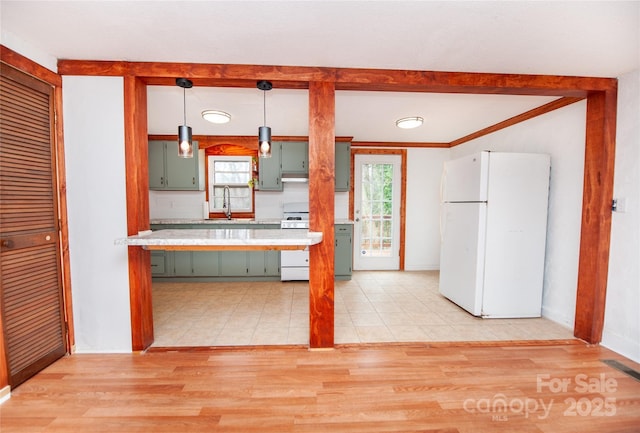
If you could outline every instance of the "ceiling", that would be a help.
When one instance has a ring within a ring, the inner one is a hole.
[[[0,0],[2,43],[17,51],[42,53],[54,59],[106,60],[343,67],[616,77],[639,67],[640,2],[592,1],[536,1],[532,2],[448,1],[25,1]],[[336,136],[353,136],[356,141],[448,142],[551,101],[549,97],[337,91],[336,96]],[[267,123],[276,135],[307,135],[307,90],[273,89],[265,95],[257,89],[195,87],[186,91],[187,121],[197,135],[254,135],[263,121],[263,99],[266,95]],[[149,86],[149,132],[153,134],[175,134],[182,121],[183,89],[176,87]],[[200,112],[206,109],[220,109],[232,114],[232,121],[224,125],[213,125],[201,119]],[[395,128],[395,119],[408,116],[422,116],[426,122],[414,131]]]

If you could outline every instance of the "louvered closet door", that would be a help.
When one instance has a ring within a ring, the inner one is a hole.
[[[51,86],[3,64],[1,68],[0,107],[0,226],[1,250],[0,259],[1,299],[5,341],[11,386],[15,387],[65,354],[66,350],[58,235],[58,221],[55,153],[53,143],[53,90]]]

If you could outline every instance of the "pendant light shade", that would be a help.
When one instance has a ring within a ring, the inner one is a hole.
[[[192,127],[184,125],[180,125],[178,128],[178,134],[179,156],[185,158],[193,158],[192,132]]]
[[[267,158],[271,157],[271,128],[266,126],[260,126],[258,131],[259,151],[259,156],[263,158]]]
[[[258,151],[259,157],[264,158],[271,158],[271,128],[266,125],[266,92],[272,89],[272,82],[262,80],[257,82],[257,88],[263,91],[263,109],[264,121],[263,126],[259,127],[258,134]]]
[[[175,80],[178,86],[183,88],[183,104],[184,124],[178,127],[178,153],[181,158],[193,158],[192,128],[186,125],[186,89],[192,87],[193,83],[189,80],[185,78],[179,78]]]

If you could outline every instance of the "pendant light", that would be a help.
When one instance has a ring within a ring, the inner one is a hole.
[[[259,157],[264,158],[271,158],[271,128],[266,125],[266,92],[272,89],[272,83],[268,81],[262,80],[257,82],[257,87],[264,92],[263,95],[263,111],[264,121],[263,126],[259,127],[258,135],[258,139],[259,143],[258,148]]]
[[[183,88],[183,102],[184,124],[179,126],[178,131],[178,152],[180,157],[185,158],[193,158],[192,128],[186,125],[186,89],[192,87],[193,85],[192,81],[185,78],[179,78],[175,80],[178,86]]]

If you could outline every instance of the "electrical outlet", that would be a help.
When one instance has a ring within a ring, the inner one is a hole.
[[[613,199],[612,206],[612,210],[613,212],[624,213],[627,211],[627,198],[626,197],[622,198]]]

